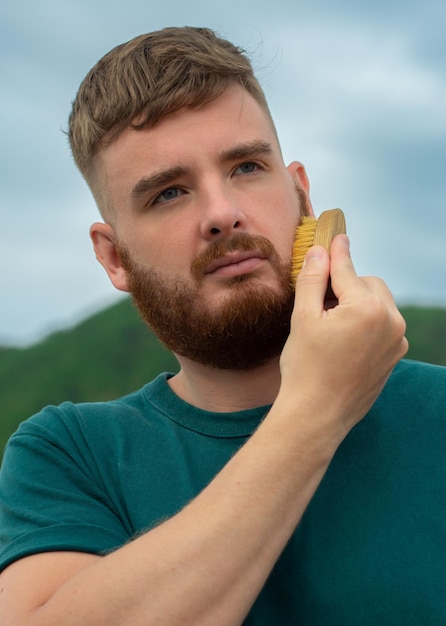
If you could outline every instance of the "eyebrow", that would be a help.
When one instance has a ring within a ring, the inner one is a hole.
[[[179,178],[190,174],[190,168],[182,164],[154,173],[146,177],[141,178],[134,186],[131,191],[131,198],[136,199],[154,192],[158,189],[169,185]],[[267,142],[257,141],[246,143],[234,146],[219,153],[219,158],[223,161],[228,161],[248,158],[252,158],[269,155],[273,153],[273,147]]]
[[[258,157],[270,155],[273,153],[273,149],[270,143],[256,140],[255,141],[238,145],[223,151],[220,153],[220,157],[223,161],[228,160],[233,160]]]
[[[189,168],[183,165],[179,165],[154,173],[149,176],[141,178],[133,187],[131,193],[131,197],[135,199],[155,191],[160,188],[170,184],[180,177],[189,174]]]

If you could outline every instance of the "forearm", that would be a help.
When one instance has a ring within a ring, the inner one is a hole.
[[[33,614],[32,626],[117,625],[145,626],[149,624],[230,626],[241,624],[314,493],[336,447],[335,440],[327,447],[326,434],[322,438],[320,432],[307,430],[305,436],[299,436],[299,416],[292,415],[291,428],[286,432],[276,424],[287,417],[276,414],[272,413],[248,442],[201,494],[176,516],[115,552],[99,560],[69,580]],[[302,408],[302,423],[306,411]]]

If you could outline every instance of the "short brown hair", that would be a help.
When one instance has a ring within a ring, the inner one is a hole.
[[[81,84],[73,105],[69,121],[69,139],[75,161],[85,178],[91,183],[94,157],[103,145],[114,138],[127,127],[141,128],[153,126],[164,116],[185,107],[196,107],[211,101],[219,96],[232,84],[237,83],[247,90],[270,116],[265,96],[254,74],[251,63],[242,49],[219,37],[211,29],[190,27],[172,27],[140,36],[111,50],[92,68]]]

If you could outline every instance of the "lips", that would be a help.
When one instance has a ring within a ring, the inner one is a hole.
[[[218,238],[207,245],[191,263],[191,274],[199,283],[205,276],[214,275],[225,277],[233,277],[251,272],[267,260],[274,266],[279,266],[278,256],[271,242],[266,237],[240,232],[226,238]]]
[[[258,250],[251,250],[249,251],[236,251],[225,254],[215,259],[207,265],[204,271],[205,274],[220,273],[228,273],[236,272],[239,270],[247,272],[251,270],[267,257]]]

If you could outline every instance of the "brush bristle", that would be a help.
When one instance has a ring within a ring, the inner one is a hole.
[[[290,278],[294,288],[297,277],[303,266],[305,256],[310,247],[313,245],[317,221],[316,217],[304,216],[300,225],[297,227],[293,246],[291,271]]]

